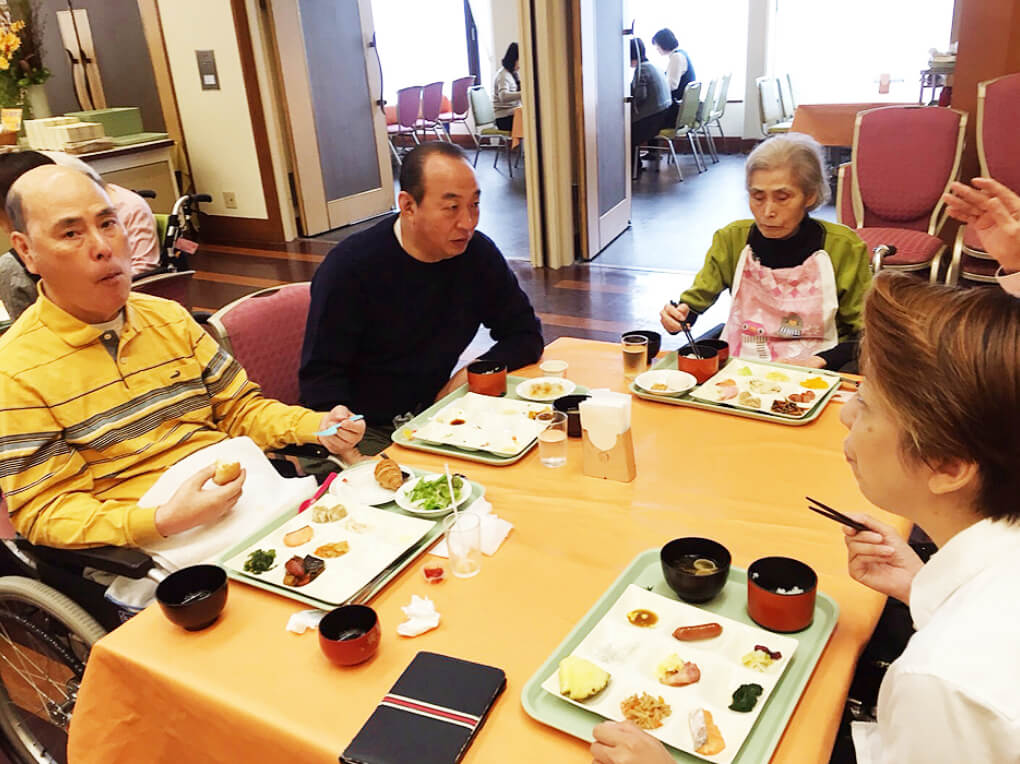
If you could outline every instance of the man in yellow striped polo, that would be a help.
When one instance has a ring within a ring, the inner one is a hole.
[[[264,398],[240,365],[214,342],[178,303],[130,291],[130,258],[125,231],[103,189],[84,173],[57,166],[44,166],[24,174],[9,191],[6,210],[13,226],[12,243],[29,270],[41,276],[39,298],[0,339],[0,484],[15,528],[33,543],[67,547],[102,545],[138,546],[213,521],[231,509],[240,496],[244,475],[222,486],[203,488],[215,468],[199,471],[163,506],[141,509],[136,502],[168,467],[202,448],[234,436],[249,436],[264,449],[318,442],[342,457],[353,456],[364,431],[364,421],[349,422],[350,412],[341,405],[325,414]],[[334,423],[342,425],[336,436],[317,438],[316,433]]]

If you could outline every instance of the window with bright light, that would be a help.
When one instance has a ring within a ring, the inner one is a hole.
[[[954,0],[856,0],[853,4],[821,2],[817,0],[776,0],[772,46],[772,75],[791,74],[799,103],[869,102],[873,101],[918,102],[921,72],[927,68],[930,48],[944,50],[949,46]],[[891,80],[888,94],[879,94],[879,83],[883,74],[888,74]]]
[[[466,24],[463,0],[431,0],[421,3],[410,3],[405,0],[372,0],[372,13],[379,54],[383,70],[383,97],[390,104],[397,103],[396,91],[406,87],[440,81],[445,83],[444,93],[449,97],[450,83],[454,80],[469,74],[466,37]]]
[[[728,100],[743,100],[747,55],[748,0],[713,0],[701,3],[679,3],[674,0],[629,0],[628,12],[635,22],[635,34],[643,40],[649,60],[665,70],[666,58],[658,55],[651,43],[652,36],[662,28],[669,28],[678,39],[680,48],[687,52],[698,80],[707,85],[712,79],[721,77],[729,71],[732,75],[728,95]]]

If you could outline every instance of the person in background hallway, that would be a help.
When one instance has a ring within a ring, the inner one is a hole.
[[[662,28],[652,38],[653,45],[659,54],[663,56],[668,56],[668,61],[665,73],[667,84],[670,90],[673,103],[664,118],[663,123],[663,129],[672,129],[675,125],[678,110],[686,86],[696,78],[694,68],[686,51],[679,48],[679,43],[674,33],[668,28]]]
[[[513,113],[521,104],[521,89],[519,75],[519,45],[515,42],[511,42],[508,47],[501,61],[502,66],[495,74],[493,102],[497,128],[503,130],[512,130]]]
[[[643,41],[639,38],[633,38],[630,43],[630,52],[631,66],[634,70],[631,89],[633,99],[631,106],[631,151],[652,138],[663,128],[664,113],[670,108],[671,98],[663,73],[649,64]],[[634,158],[638,165],[637,170],[639,174],[643,169],[640,158]]]
[[[974,229],[984,249],[999,262],[1001,268],[997,277],[1001,286],[1012,294],[1020,296],[1020,196],[1001,183],[990,178],[973,178],[972,187],[960,182],[953,182],[950,192],[943,196],[949,214]]]

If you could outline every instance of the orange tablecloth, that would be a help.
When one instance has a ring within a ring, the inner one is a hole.
[[[908,104],[884,102],[836,104],[804,104],[797,106],[790,131],[805,133],[815,138],[820,144],[830,146],[852,146],[855,121],[858,112],[874,108],[889,106],[913,105],[917,104]]]
[[[819,573],[819,588],[838,600],[840,621],[772,760],[790,764],[827,761],[857,656],[874,628],[885,599],[848,579],[841,531],[835,524],[804,510],[804,494],[815,495],[849,512],[866,506],[842,457],[838,405],[833,403],[817,422],[803,427],[785,426],[636,400],[632,419],[639,475],[630,485],[586,478],[580,470],[580,442],[571,441],[568,466],[554,470],[542,467],[535,452],[515,466],[499,468],[458,461],[454,465],[485,486],[497,512],[516,527],[496,556],[484,559],[478,577],[427,586],[416,563],[373,601],[384,631],[379,654],[366,665],[344,670],[331,666],[320,653],[315,632],[297,636],[283,630],[289,616],[302,605],[232,581],[228,606],[217,625],[194,634],[172,627],[153,606],[100,641],[92,651],[71,726],[70,755],[76,763],[181,761],[333,763],[416,652],[427,649],[504,668],[508,687],[465,758],[465,762],[589,762],[587,745],[529,718],[519,702],[523,685],[635,555],[680,535],[706,535],[726,543],[739,567],[767,554],[795,555]],[[623,389],[618,345],[560,338],[545,353],[570,362],[569,377],[587,385]],[[415,639],[399,638],[394,630],[412,593],[432,596],[443,619],[439,629]],[[402,463],[441,469],[442,458],[394,447]]]
[[[512,148],[516,149],[519,144],[523,139],[524,135],[523,118],[523,107],[517,107],[514,112],[511,132]]]

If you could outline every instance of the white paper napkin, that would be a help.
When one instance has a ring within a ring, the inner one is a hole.
[[[291,615],[286,626],[286,630],[298,634],[302,634],[309,629],[317,629],[320,621],[326,615],[326,611],[315,609],[309,609],[300,611]]]
[[[412,595],[410,604],[401,608],[408,620],[398,625],[396,630],[399,635],[407,637],[414,637],[438,627],[440,620],[440,614],[436,611],[435,606],[430,598]]]
[[[211,559],[258,529],[288,506],[312,495],[316,487],[313,477],[286,479],[278,473],[255,443],[246,436],[226,440],[190,455],[167,470],[137,503],[143,507],[159,506],[168,501],[181,484],[201,468],[217,461],[239,461],[246,474],[242,495],[234,507],[216,522],[191,529],[145,546],[144,551],[152,556],[162,568],[171,571]]]
[[[618,436],[630,429],[631,408],[632,396],[607,390],[591,390],[591,397],[580,403],[579,410],[582,428],[587,431],[589,439],[595,447],[603,451],[611,451],[616,444]]]
[[[487,556],[493,556],[513,528],[513,524],[492,513],[492,505],[482,496],[466,509],[459,511],[463,514],[471,514],[478,515],[480,519],[481,550]],[[430,553],[438,557],[449,558],[445,536],[433,547]]]

